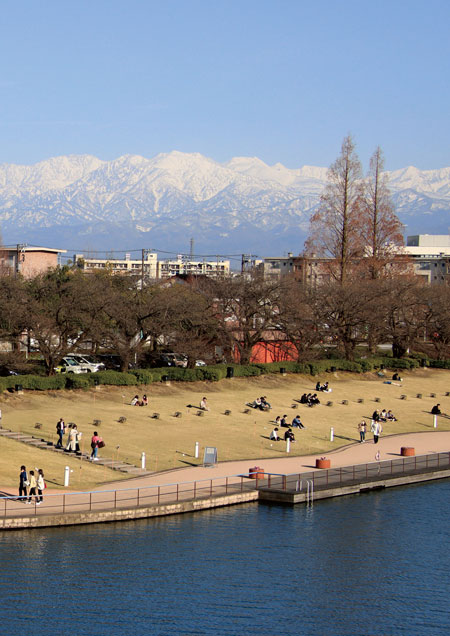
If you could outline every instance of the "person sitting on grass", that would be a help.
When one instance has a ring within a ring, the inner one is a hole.
[[[137,395],[135,395],[131,401],[130,403],[132,406],[139,405],[139,396]]]
[[[397,420],[391,410],[388,410],[387,414],[386,415],[386,421],[397,421]]]
[[[209,411],[210,410],[208,405],[207,402],[207,398],[205,397],[203,397],[200,403],[200,410],[207,411]]]
[[[140,406],[147,406],[148,404],[148,399],[146,395],[147,394],[144,394],[141,403],[140,401]]]
[[[282,418],[281,417],[280,426],[283,427],[287,427],[289,426],[287,422],[287,414],[284,414]]]
[[[440,404],[438,403],[432,407],[431,414],[436,415],[441,415]]]
[[[297,427],[302,429],[307,428],[302,424],[300,416],[297,414],[292,421],[291,427]]]
[[[308,396],[305,392],[301,397],[300,399],[300,403],[303,404],[307,404],[308,402]]]
[[[261,407],[261,400],[260,398],[256,398],[252,403],[248,403],[248,404],[251,408],[260,409]]]
[[[273,441],[279,441],[280,439],[278,433],[278,427],[274,427],[274,428],[271,432],[269,438]]]
[[[290,428],[285,432],[284,439],[285,441],[290,440],[290,442],[295,442],[295,437],[291,429]]]
[[[270,402],[269,404],[265,395],[260,398],[260,409],[263,410],[270,410],[271,408]]]
[[[385,422],[386,422],[387,418],[387,412],[384,408],[381,410],[380,417],[380,421]]]
[[[393,374],[392,379],[393,381],[397,381],[401,382],[402,380],[401,376],[397,373],[397,372]]]

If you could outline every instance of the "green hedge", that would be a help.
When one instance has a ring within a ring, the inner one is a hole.
[[[48,377],[44,376],[30,375],[22,375],[18,376],[11,376],[3,378],[0,378],[0,389],[4,390],[15,387],[17,385],[21,385],[24,389],[35,390],[46,390],[63,389],[66,385],[66,377],[63,375],[57,375]]]
[[[71,374],[66,376],[66,380],[65,384],[66,388],[71,389],[86,389],[93,385],[93,381],[91,379],[91,374],[85,374],[79,375]]]
[[[145,369],[137,369],[133,370],[130,370],[130,374],[134,375],[136,379],[136,384],[151,384],[154,380],[152,371]]]
[[[137,381],[136,376],[131,373],[122,372],[111,370],[107,370],[96,372],[93,376],[92,383],[96,377],[100,384],[108,385],[125,386],[129,386],[136,385]]]
[[[419,368],[420,364],[419,360],[410,358],[401,358],[383,357],[383,364],[387,367],[393,369],[408,369]]]
[[[450,360],[428,360],[428,365],[433,368],[446,369],[450,369]]]
[[[231,364],[205,366],[192,369],[173,367],[131,370],[127,373],[109,370],[84,375],[63,374],[47,377],[36,375],[27,375],[0,377],[0,391],[12,389],[17,385],[30,390],[85,389],[95,384],[122,386],[132,386],[158,382],[165,376],[174,381],[192,382],[197,381],[218,381],[226,377],[228,367],[232,367],[234,377],[253,377],[265,374],[278,374],[282,368],[288,373],[315,375],[326,373],[333,369],[357,373],[367,372],[384,367],[391,369],[411,369],[419,367],[423,359],[431,368],[450,369],[450,360],[429,360],[426,356],[396,359],[389,356],[376,356],[352,361],[334,358],[303,362],[289,361],[243,365]]]

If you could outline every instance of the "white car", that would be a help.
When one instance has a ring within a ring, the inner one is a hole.
[[[96,372],[105,369],[105,365],[101,362],[97,362],[93,357],[88,354],[81,354],[71,353],[69,357],[77,362],[81,366],[87,369],[87,372]]]
[[[82,365],[77,361],[70,357],[66,357],[62,359],[61,364],[55,367],[55,372],[60,373],[77,374],[88,373],[89,371],[85,365]]]

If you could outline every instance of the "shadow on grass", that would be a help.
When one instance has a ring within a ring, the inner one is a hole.
[[[341,439],[352,442],[359,442],[359,439],[347,437],[347,436],[338,435],[334,434],[334,438]]]
[[[178,459],[178,462],[192,467],[197,467],[201,465],[202,464],[187,461],[187,460]]]

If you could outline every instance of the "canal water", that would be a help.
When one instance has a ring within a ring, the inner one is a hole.
[[[440,635],[450,633],[448,605],[450,560],[449,539],[449,509],[450,480],[319,502],[308,508],[303,505],[289,508],[252,504],[164,518],[93,526],[0,533],[0,633],[4,635],[44,636],[51,635],[101,636],[188,635],[321,635]]]

